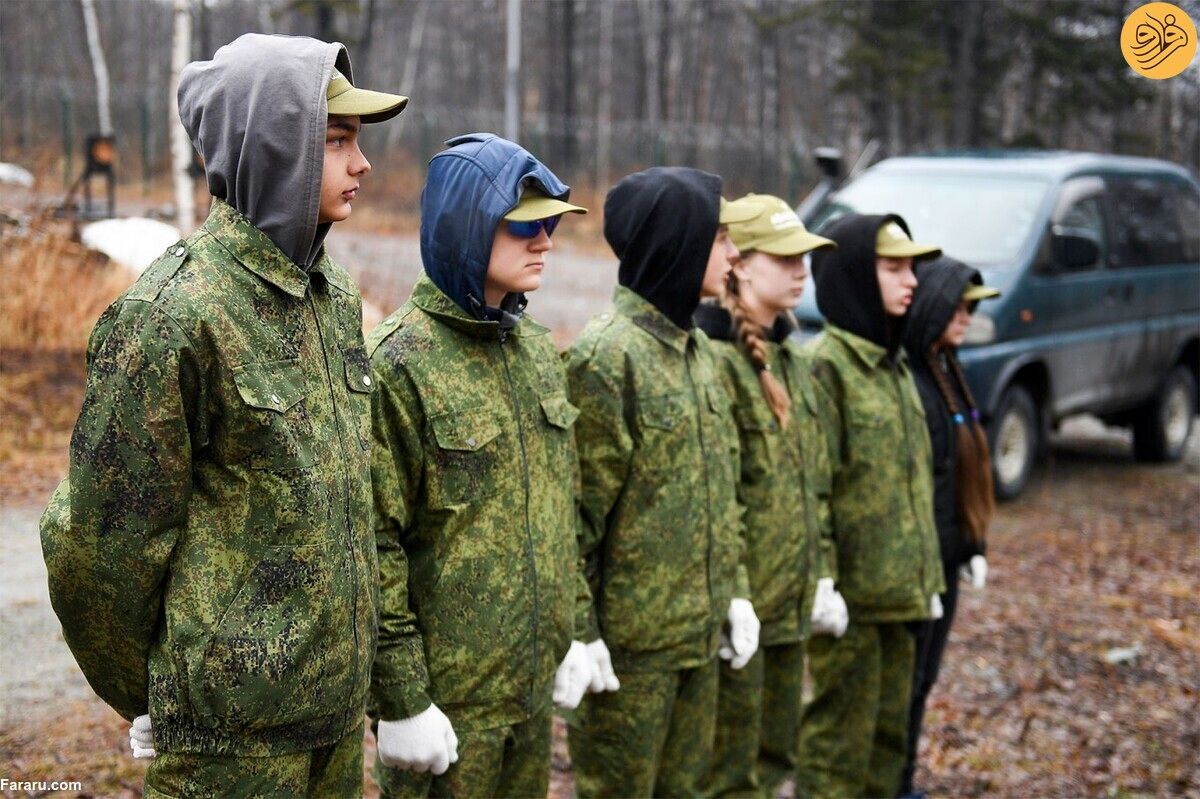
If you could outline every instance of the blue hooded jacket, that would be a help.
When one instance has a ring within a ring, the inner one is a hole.
[[[504,216],[516,206],[525,187],[531,184],[553,198],[567,201],[570,190],[549,169],[519,145],[490,133],[474,133],[456,137],[444,142],[449,148],[431,158],[426,184],[421,195],[420,247],[425,272],[435,285],[469,315],[479,319],[505,322],[504,314],[519,315],[524,306],[524,295],[507,295],[500,310],[487,308],[484,297],[485,278],[496,228]]]

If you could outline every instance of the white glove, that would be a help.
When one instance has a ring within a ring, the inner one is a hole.
[[[417,715],[402,720],[378,722],[377,747],[381,762],[386,766],[441,775],[458,759],[457,747],[458,741],[450,721],[436,705],[431,704],[429,708]]]
[[[759,641],[760,623],[749,600],[741,598],[735,598],[731,600],[727,615],[729,634],[721,633],[721,644],[718,652],[720,659],[729,660],[731,668],[736,670],[744,667],[758,650]]]
[[[930,615],[933,620],[940,620],[944,615],[944,608],[939,594],[934,594],[931,596],[930,607]]]
[[[136,717],[130,727],[129,736],[133,757],[139,759],[148,759],[156,757],[151,720],[149,714]]]
[[[603,639],[599,638],[585,645],[591,660],[591,677],[588,689],[589,693],[598,693],[606,691],[617,691],[620,687],[620,683],[615,674],[611,661],[611,655]]]
[[[574,640],[556,671],[553,692],[553,700],[556,706],[567,709],[577,708],[592,680],[592,660],[584,643]]]
[[[974,589],[982,589],[986,586],[988,570],[988,565],[986,559],[983,555],[976,555],[971,557],[969,563],[960,567],[960,575],[961,579],[968,580]]]
[[[818,581],[811,619],[812,625],[812,631],[813,635],[828,634],[840,637],[845,633],[849,620],[848,608],[842,595],[835,590],[832,578],[822,578]]]

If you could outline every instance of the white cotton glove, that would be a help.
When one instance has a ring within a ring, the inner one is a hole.
[[[971,557],[969,563],[960,567],[960,575],[961,579],[968,580],[974,589],[982,589],[986,586],[988,570],[988,564],[986,558],[982,555],[976,555]]]
[[[812,625],[811,630],[814,635],[828,634],[839,638],[845,633],[849,620],[848,608],[843,597],[834,587],[833,578],[822,578],[818,580],[811,618]]]
[[[611,655],[603,639],[599,638],[585,645],[591,660],[591,677],[587,692],[598,693],[606,691],[617,691],[620,687],[620,683],[614,671],[611,661]]]
[[[759,641],[760,623],[749,600],[741,598],[735,598],[731,600],[727,615],[729,634],[722,632],[721,643],[718,653],[720,658],[730,661],[730,667],[736,670],[743,668],[758,650]]]
[[[592,680],[592,660],[584,643],[580,641],[573,641],[556,672],[553,691],[553,701],[556,706],[566,709],[576,709]]]
[[[933,620],[940,620],[944,615],[944,608],[939,594],[934,594],[931,596],[930,607],[930,615]]]
[[[137,759],[150,759],[156,756],[151,720],[149,714],[136,717],[130,726],[129,737],[133,757]]]
[[[384,766],[442,775],[458,758],[458,741],[450,721],[436,705],[431,704],[429,708],[417,715],[402,720],[378,722],[377,747],[381,762]]]

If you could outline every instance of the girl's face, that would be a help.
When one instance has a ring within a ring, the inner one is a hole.
[[[728,276],[739,254],[737,249],[728,236],[728,228],[722,224],[719,228],[709,255],[701,289],[701,297],[718,297],[723,295],[728,280]]]
[[[883,305],[886,313],[892,316],[899,317],[905,315],[912,301],[914,291],[918,283],[913,268],[913,261],[912,257],[896,258],[877,256],[876,271]]]
[[[507,293],[528,293],[539,289],[545,262],[545,255],[553,246],[545,227],[539,228],[536,235],[531,238],[520,237],[510,232],[507,222],[502,220],[496,229],[485,279],[485,300],[489,306],[498,307]]]
[[[970,320],[971,312],[970,303],[964,300],[960,300],[952,317],[948,323],[939,340],[940,344],[945,347],[958,348],[963,343]]]
[[[752,296],[756,303],[771,312],[772,316],[794,309],[797,305],[803,293],[807,271],[804,255],[778,256],[756,251],[742,257],[733,270],[738,280],[738,290],[744,297],[748,294]]]

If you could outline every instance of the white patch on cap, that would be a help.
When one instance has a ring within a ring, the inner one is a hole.
[[[774,213],[770,218],[770,221],[775,230],[783,230],[801,226],[800,220],[794,212],[788,210]]]
[[[885,231],[892,239],[910,240],[910,238],[899,225],[894,220],[885,226]]]

